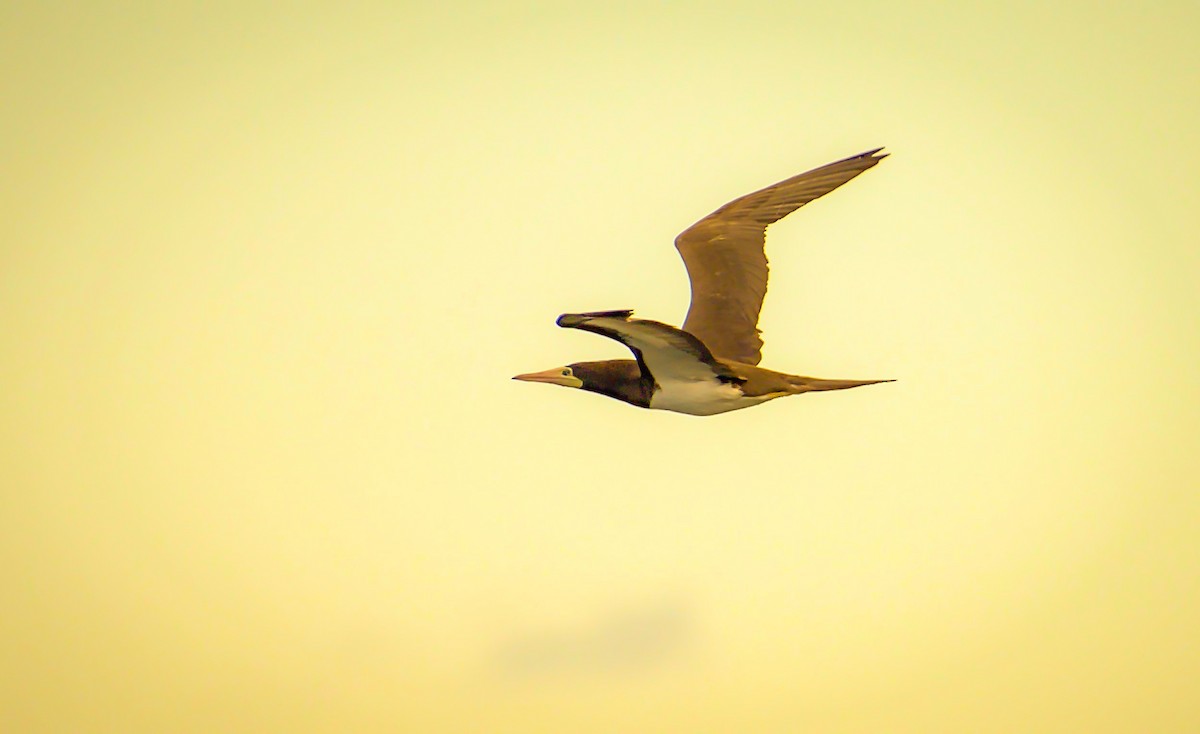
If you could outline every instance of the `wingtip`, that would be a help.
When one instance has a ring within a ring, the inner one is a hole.
[[[849,163],[854,164],[866,164],[865,167],[870,167],[876,164],[881,160],[887,157],[890,153],[881,153],[885,148],[881,146],[846,158],[842,159],[823,168]]]
[[[569,313],[561,314],[556,320],[556,325],[563,328],[575,328],[586,322],[587,320],[597,318],[620,318],[627,319],[631,317],[633,313],[633,309],[616,310],[578,313]]]

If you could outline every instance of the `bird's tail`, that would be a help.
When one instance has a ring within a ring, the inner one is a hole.
[[[892,379],[860,380],[840,379],[826,379],[803,376],[789,376],[789,383],[795,393],[849,389],[861,386],[896,381]]]

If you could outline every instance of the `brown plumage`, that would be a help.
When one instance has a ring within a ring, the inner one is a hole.
[[[755,366],[760,362],[762,342],[756,326],[767,289],[768,264],[764,249],[766,228],[804,205],[837,188],[877,164],[887,154],[879,155],[879,148],[814,169],[729,202],[689,227],[676,238],[675,244],[686,266],[691,284],[691,303],[682,328],[700,339],[717,355]]]
[[[654,321],[634,319],[630,310],[564,314],[556,321],[560,327],[587,330],[624,343],[636,359],[581,363],[518,376],[513,379],[565,385],[603,394],[637,406],[705,416],[755,405],[774,398],[807,392],[844,389],[891,380],[831,380],[781,373],[758,367],[763,343],[756,325],[767,288],[768,268],[764,249],[766,227],[807,203],[844,184],[887,156],[875,149],[812,170],[731,201],[689,227],[675,239],[691,280],[692,299],[682,330]]]

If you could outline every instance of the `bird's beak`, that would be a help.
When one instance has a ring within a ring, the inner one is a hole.
[[[583,383],[580,379],[571,375],[562,375],[563,368],[560,367],[540,372],[523,374],[515,376],[511,379],[523,381],[548,383],[577,388],[582,387]]]

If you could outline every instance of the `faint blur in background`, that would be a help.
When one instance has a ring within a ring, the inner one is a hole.
[[[343,4],[9,4],[1,12],[0,196],[0,732],[1192,732],[1200,730],[1198,482],[1200,262],[1196,241],[1200,5],[1181,2],[1119,8],[1080,2],[949,5],[906,1],[853,3]],[[679,324],[688,303],[687,280],[671,239],[727,200],[812,167],[883,144],[893,154],[881,165],[770,230],[772,281],[761,323],[767,366],[801,374],[898,378],[880,388],[804,396],[708,419],[638,410],[603,397],[510,382],[509,375],[573,361],[626,356],[617,343],[553,326],[560,312],[636,307],[640,316]]]

